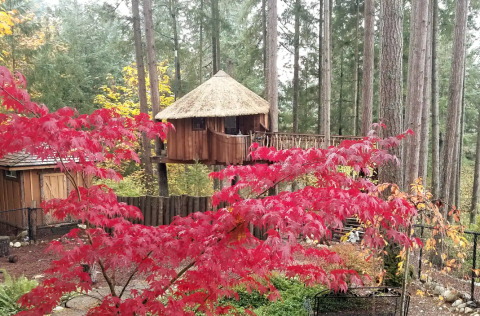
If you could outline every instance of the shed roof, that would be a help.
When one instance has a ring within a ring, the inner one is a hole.
[[[264,99],[235,80],[221,69],[218,73],[198,87],[190,92],[156,115],[155,119],[177,119],[197,117],[218,117],[237,116],[259,114],[267,114],[269,111],[269,103]]]
[[[42,160],[36,156],[23,152],[18,152],[14,153],[6,154],[0,161],[0,166],[10,168],[23,168],[28,169],[28,167],[47,166],[51,167],[52,166],[56,166],[56,161],[53,159],[46,159]]]

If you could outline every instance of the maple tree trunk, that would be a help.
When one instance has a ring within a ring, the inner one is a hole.
[[[140,108],[140,112],[148,114],[149,113],[148,108],[146,86],[146,79],[144,61],[143,62],[142,43],[140,21],[139,4],[138,0],[132,0],[132,12],[134,35],[135,55],[138,77],[138,89]],[[151,151],[151,146],[150,139],[143,133],[142,142],[142,163],[144,167],[146,176],[147,188],[149,194],[152,194],[150,183],[153,179],[153,167],[150,159]]]
[[[438,0],[433,0],[432,6],[433,4],[432,12],[433,10],[432,23],[432,81],[431,79],[432,86],[431,90],[432,96],[432,139],[432,187],[431,191],[434,197],[438,198],[440,195],[440,160],[439,156],[440,152],[439,117],[439,100],[438,77],[438,59],[437,55],[438,43]]]
[[[406,142],[407,150],[405,158],[406,159],[405,180],[404,185],[406,187],[415,182],[419,175],[420,145],[423,101],[424,103],[423,95],[425,68],[426,45],[427,33],[428,7],[428,1],[416,1],[418,2],[414,18],[415,30],[413,36],[413,53],[409,58],[409,72],[411,69],[411,74],[409,86],[410,90],[407,91],[407,98],[408,102],[406,106],[408,109],[407,124],[407,128],[412,130],[415,134],[408,137]]]
[[[149,73],[151,96],[151,102],[153,119],[160,110],[159,83],[158,79],[157,64],[154,42],[152,8],[151,0],[143,0],[143,4],[144,12],[147,55]],[[168,188],[167,168],[165,163],[160,163],[157,165],[159,192],[160,197],[161,196],[169,197]],[[164,143],[157,138],[155,140],[155,151],[157,156],[161,156],[161,152],[164,148]]]
[[[403,64],[403,0],[394,0],[382,5],[381,17],[383,26],[382,29],[382,47],[380,75],[382,83],[380,91],[380,116],[387,128],[382,131],[382,137],[395,137],[403,132],[402,106],[403,96],[403,74],[402,70]],[[402,184],[402,168],[394,162],[390,162],[378,170],[380,183],[396,183],[401,186]],[[401,151],[400,147],[390,148],[392,154],[399,156]]]
[[[478,116],[477,131],[476,154],[475,164],[474,179],[472,197],[470,211],[470,224],[476,224],[476,219],[478,212],[479,205],[480,187],[480,111]]]
[[[375,0],[365,0],[364,19],[365,19],[364,42],[363,67],[362,94],[362,135],[365,136],[372,129],[373,119],[373,99],[374,89],[373,85],[374,81],[374,44]]]
[[[454,148],[456,139],[455,135],[458,128],[457,122],[460,105],[463,80],[463,72],[465,56],[466,27],[467,25],[467,0],[458,0],[456,8],[456,20],[454,34],[454,39],[452,51],[452,65],[449,92],[448,108],[447,113],[449,113],[447,121],[446,136],[446,142],[443,155],[444,159],[444,175],[441,199],[445,202],[449,202],[450,189],[452,185],[452,175]],[[448,205],[445,205],[443,212],[446,218],[448,211]]]
[[[278,43],[277,42],[277,0],[268,0],[268,95],[270,107],[269,117],[270,121],[270,132],[278,132],[278,81],[277,58]]]
[[[356,0],[356,23],[355,42],[354,65],[354,74],[353,72],[354,77],[353,82],[354,87],[353,96],[354,122],[353,132],[354,130],[354,135],[358,135],[359,133],[358,129],[359,125],[359,67],[358,63],[359,53],[359,31],[360,15],[360,11],[359,0]]]
[[[294,67],[293,88],[293,133],[298,133],[298,119],[299,85],[299,56],[300,20],[300,0],[296,0],[294,8],[295,12],[295,24],[294,29],[295,27],[294,36]]]
[[[181,97],[181,73],[180,69],[179,48],[179,44],[177,26],[177,15],[178,5],[177,0],[172,0],[170,9],[170,13],[172,18],[172,25],[174,45],[175,57],[175,100]]]
[[[319,46],[318,79],[318,102],[317,125],[317,134],[323,134],[323,103],[322,99],[323,81],[323,40],[322,36],[323,28],[323,4],[324,0],[320,0],[319,25]]]
[[[199,43],[199,83],[202,84],[203,82],[203,12],[204,0],[200,0],[200,18]]]
[[[324,109],[323,116],[323,126],[325,138],[325,142],[324,147],[327,148],[330,142],[330,123],[331,89],[331,52],[330,29],[330,16],[330,1],[324,0],[324,40],[323,45],[324,49],[323,80],[324,87],[323,92],[323,105]]]
[[[427,173],[428,169],[428,164],[430,120],[431,99],[432,75],[432,16],[432,10],[429,10],[427,24],[426,51],[425,60],[423,94],[423,103],[421,119],[420,151],[419,156],[419,170],[418,174],[423,180],[424,185],[426,186]],[[430,6],[433,2],[430,0]]]

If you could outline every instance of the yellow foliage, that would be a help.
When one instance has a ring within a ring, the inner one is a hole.
[[[116,109],[121,116],[132,117],[140,113],[140,105],[138,95],[138,74],[136,64],[132,64],[125,67],[122,71],[124,85],[117,85],[113,77],[111,76],[106,78],[113,83],[109,86],[103,86],[100,88],[103,93],[96,96],[94,102],[104,108],[111,109]],[[166,73],[167,70],[166,61],[158,64],[157,68],[159,76],[160,108],[164,108],[173,103],[174,98],[170,88],[170,81],[169,77]],[[146,75],[147,99],[149,109],[151,108],[150,91],[150,83],[148,73]]]

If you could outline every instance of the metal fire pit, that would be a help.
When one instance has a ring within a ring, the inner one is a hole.
[[[316,316],[377,316],[401,316],[401,303],[402,305],[401,289],[385,287],[365,287],[350,289],[345,293],[335,293],[328,290],[323,291],[315,295],[314,300],[313,315]],[[407,316],[410,298],[408,294],[405,304],[406,304],[403,316]]]

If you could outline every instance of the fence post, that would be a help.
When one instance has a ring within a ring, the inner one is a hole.
[[[477,234],[474,234],[473,257],[473,261],[471,286],[471,300],[474,300],[475,282],[475,278],[476,272],[475,274],[476,264],[476,259],[477,241]]]
[[[423,247],[420,247],[419,259],[418,274],[418,279],[421,279],[421,265],[422,261]],[[421,226],[421,233],[420,237],[422,240],[424,233],[424,226]]]
[[[28,223],[29,229],[29,239],[35,241],[37,241],[37,205],[36,200],[32,200],[31,202],[31,206],[28,210],[28,217],[29,225]]]

